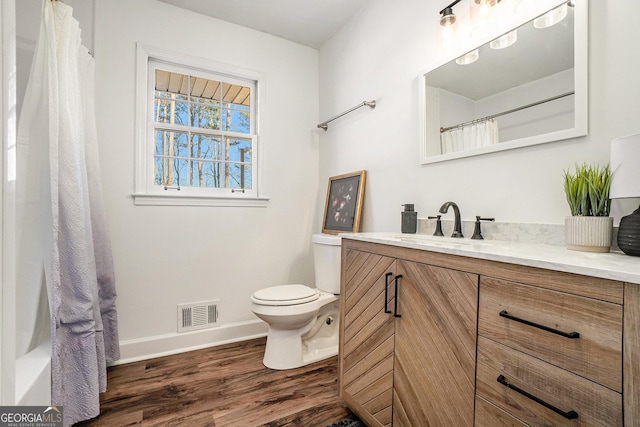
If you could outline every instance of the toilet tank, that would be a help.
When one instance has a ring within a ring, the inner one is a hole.
[[[315,284],[318,289],[335,294],[340,294],[340,278],[341,256],[341,237],[325,234],[313,234],[312,239],[314,256],[315,276]]]

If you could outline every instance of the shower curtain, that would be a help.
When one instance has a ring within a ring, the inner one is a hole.
[[[446,131],[441,133],[441,144],[442,154],[444,154],[487,146],[499,143],[498,122],[494,119],[487,119],[487,120],[469,124]]]
[[[100,180],[93,86],[94,59],[81,43],[79,23],[72,16],[72,8],[61,2],[43,0],[41,26],[20,118],[18,133],[18,281],[37,308],[41,293],[46,290],[49,305],[52,358],[52,406],[63,406],[64,425],[99,416],[99,393],[106,390],[106,364],[119,359],[119,344],[115,303],[116,294],[110,243],[107,230]],[[34,339],[24,339],[24,347]]]

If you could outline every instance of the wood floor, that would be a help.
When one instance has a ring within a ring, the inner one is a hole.
[[[276,371],[265,368],[262,364],[265,339],[253,340],[112,367],[108,370],[108,390],[101,397],[101,415],[95,419],[80,423],[75,426],[101,426],[118,427],[138,424],[150,426],[243,426],[287,426],[324,427],[342,419],[348,418],[352,415],[338,394],[336,357],[304,367],[285,371]]]

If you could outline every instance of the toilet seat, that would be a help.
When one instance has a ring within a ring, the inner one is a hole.
[[[317,291],[307,286],[298,284],[291,285],[283,285],[265,288],[254,293],[251,298],[254,303],[261,305],[273,306],[296,305],[302,304],[314,301],[318,299],[320,295]]]

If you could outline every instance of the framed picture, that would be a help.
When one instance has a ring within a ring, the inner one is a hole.
[[[329,178],[324,218],[322,232],[329,234],[337,234],[341,232],[358,232],[360,227],[366,176],[366,170],[355,172]]]

